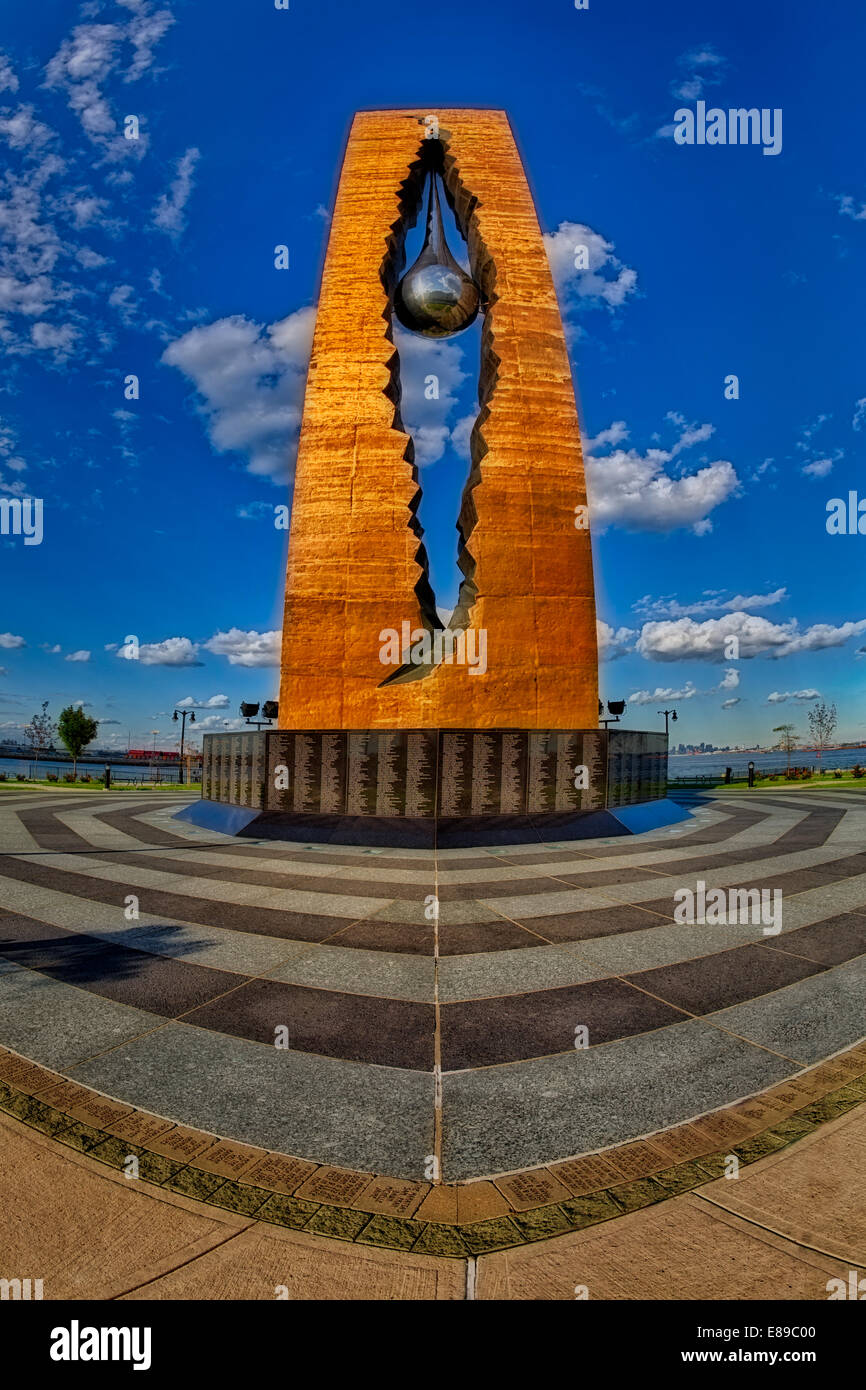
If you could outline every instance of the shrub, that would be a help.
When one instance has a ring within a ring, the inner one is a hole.
[[[858,764],[856,764],[853,769],[853,776],[858,779],[864,775],[864,769]]]
[[[5,772],[0,772],[0,781],[5,781],[7,776]]]
[[[51,782],[57,782],[59,779],[57,773],[48,772],[47,775],[47,780]]]
[[[26,774],[20,774],[16,774],[16,779],[19,781],[26,781]]]
[[[64,781],[67,783],[72,783],[76,780],[73,774],[64,774]]]

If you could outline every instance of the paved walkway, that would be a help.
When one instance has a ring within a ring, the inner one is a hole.
[[[866,1105],[789,1148],[744,1170],[737,1181],[710,1181],[697,1191],[577,1233],[477,1258],[441,1258],[374,1248],[288,1230],[130,1180],[13,1120],[0,1116],[0,1210],[4,1212],[3,1277],[42,1278],[44,1299],[259,1299],[418,1300],[451,1299],[571,1300],[575,1298],[683,1300],[699,1299],[826,1300],[829,1279],[862,1278],[866,1263],[866,1218],[860,1177],[866,1157]]]
[[[425,852],[236,840],[175,821],[177,794],[15,792],[0,794],[0,1049],[0,1110],[121,1174],[131,1154],[147,1184],[225,1212],[325,1237],[458,1259],[526,1245],[526,1268],[550,1236],[592,1244],[591,1229],[631,1211],[651,1227],[673,1198],[684,1211],[731,1158],[751,1167],[841,1118],[866,1096],[863,1037],[866,934],[866,801],[850,792],[692,798],[689,821],[639,838]],[[784,916],[777,936],[756,925],[681,925],[674,921],[675,891],[705,887],[780,889]]]

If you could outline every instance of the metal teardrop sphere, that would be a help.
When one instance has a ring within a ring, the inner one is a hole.
[[[453,257],[448,247],[443,226],[435,172],[431,172],[425,242],[420,255],[398,284],[394,296],[394,310],[401,324],[409,330],[428,337],[443,338],[461,332],[474,321],[480,307],[480,291],[475,282],[466,274]]]

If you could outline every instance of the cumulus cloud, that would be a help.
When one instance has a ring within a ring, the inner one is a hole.
[[[198,656],[199,646],[187,637],[172,637],[157,643],[140,644],[138,659],[143,666],[199,666],[204,665]],[[125,656],[126,648],[122,647],[117,653],[118,659],[129,659]]]
[[[866,397],[858,400],[855,405],[854,414],[852,420],[852,428],[856,431],[861,430],[866,422]]]
[[[0,633],[0,649],[5,649],[10,650],[23,648],[27,645],[25,641],[22,637],[8,633]]]
[[[602,620],[597,620],[597,640],[599,657],[599,661],[609,661],[617,659],[632,649],[634,644],[634,639],[638,636],[637,630],[622,626],[616,629]]]
[[[200,155],[198,148],[192,147],[187,149],[176,165],[175,176],[170,185],[168,192],[161,195],[153,213],[153,225],[173,237],[178,237],[185,227],[184,211],[192,191],[194,170]]]
[[[261,633],[255,630],[247,631],[232,627],[229,631],[219,631],[202,645],[213,654],[227,656],[230,665],[246,667],[271,667],[280,665],[280,653],[281,633],[276,630]]]
[[[69,662],[81,663],[90,661],[91,652],[89,650],[81,649],[67,654],[64,659]]]
[[[729,461],[717,460],[686,474],[681,465],[668,469],[680,453],[709,438],[713,431],[713,426],[690,424],[672,411],[666,418],[679,429],[679,436],[669,449],[651,448],[641,455],[637,450],[617,447],[601,458],[590,448],[619,444],[628,434],[623,422],[617,422],[587,444],[585,467],[592,520],[598,531],[614,523],[626,529],[664,532],[688,527],[699,536],[712,530],[711,512],[735,494],[739,485],[737,473]]]
[[[845,645],[850,638],[866,631],[866,619],[839,625],[817,624],[801,629],[796,619],[777,624],[763,617],[745,612],[736,612],[700,622],[688,617],[665,621],[649,622],[644,625],[636,645],[638,652],[648,660],[665,662],[692,659],[724,661],[732,638],[736,638],[739,645],[738,655],[742,660],[760,656],[778,658]]]
[[[722,702],[720,708],[725,709],[730,709],[742,702],[741,697],[732,697]]]
[[[265,327],[239,314],[194,328],[166,347],[161,361],[178,368],[196,386],[212,446],[220,453],[233,452],[245,458],[248,471],[283,484],[293,473],[302,409],[304,388],[315,321],[315,308],[304,308],[271,325]]]
[[[543,238],[561,306],[565,314],[579,305],[583,308],[605,307],[612,311],[620,308],[637,289],[637,272],[624,264],[615,254],[615,246],[586,224],[565,221],[552,233],[545,233]]]

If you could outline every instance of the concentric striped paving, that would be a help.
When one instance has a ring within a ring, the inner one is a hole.
[[[655,1134],[764,1091],[857,1044],[866,1030],[866,797],[833,792],[696,798],[688,822],[633,838],[426,852],[237,840],[174,820],[178,795],[3,791],[0,805],[0,1045],[104,1095],[187,1126],[302,1159],[409,1180],[462,1181],[553,1164]],[[700,880],[710,887],[780,889],[783,903],[782,930],[770,936],[758,925],[684,925],[674,921],[675,892]]]

